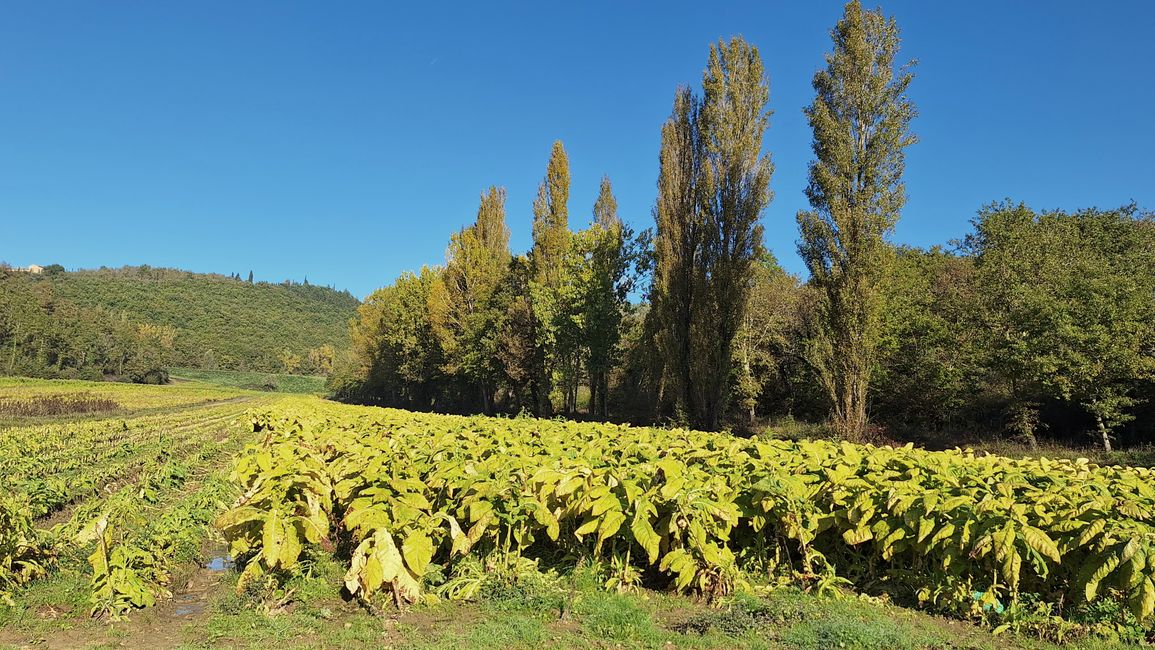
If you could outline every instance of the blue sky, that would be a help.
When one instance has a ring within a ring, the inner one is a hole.
[[[585,226],[603,173],[613,180],[622,216],[640,229],[652,224],[659,131],[678,83],[698,84],[711,41],[741,33],[759,48],[770,76],[773,117],[764,144],[775,160],[774,200],[764,216],[767,244],[790,271],[799,272],[794,214],[803,207],[810,138],[801,110],[812,98],[810,80],[830,45],[828,33],[842,11],[840,2],[757,2],[391,3],[381,2],[0,0],[0,259],[16,265],[60,263],[70,268],[143,263],[225,273],[254,271],[258,280],[307,279],[364,295],[408,269],[441,262],[449,234],[474,218],[479,193],[490,184],[506,185],[513,248],[529,248],[532,199],[554,139],[563,139],[572,161],[571,226]],[[1155,2],[942,2],[892,1],[883,5],[903,29],[903,56],[920,60],[910,92],[921,114],[913,126],[921,140],[907,155],[908,202],[894,240],[923,247],[961,236],[980,205],[1006,196],[1043,208],[1108,207],[1131,201],[1155,209],[1155,71],[1150,48]]]

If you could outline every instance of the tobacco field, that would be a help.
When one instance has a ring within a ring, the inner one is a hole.
[[[335,405],[299,398],[253,414],[252,423],[263,439],[242,453],[231,476],[242,496],[217,520],[243,569],[240,583],[280,580],[319,554],[334,554],[345,564],[344,588],[365,602],[391,605],[473,597],[477,581],[455,571],[464,558],[528,558],[547,566],[592,557],[614,568],[606,587],[624,589],[646,586],[714,599],[742,590],[760,590],[787,583],[820,592],[854,590],[964,618],[992,620],[1027,595],[1058,613],[1101,600],[1120,603],[1148,625],[1155,607],[1155,496],[1151,469],[1096,466],[1084,460],[1012,459],[960,450],[940,452],[818,441],[793,442],[737,438],[721,434],[545,420],[447,416]]]

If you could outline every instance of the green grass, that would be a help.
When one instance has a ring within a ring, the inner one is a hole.
[[[343,598],[339,590],[341,566],[330,557],[319,557],[310,563],[309,574],[290,580],[283,589],[260,595],[257,590],[237,596],[234,575],[226,579],[208,617],[181,631],[187,648],[233,647],[256,648],[388,648],[422,650],[453,648],[484,650],[551,647],[556,650],[583,648],[665,649],[734,648],[821,650],[840,648],[858,650],[987,649],[1049,650],[1060,646],[1007,633],[997,636],[984,628],[850,596],[840,599],[820,598],[788,588],[760,596],[742,595],[712,604],[646,589],[630,593],[607,592],[599,587],[597,578],[581,568],[563,576],[554,573],[500,578],[483,589],[475,601],[463,603],[444,601],[397,610],[388,602],[374,603],[374,612]],[[1099,640],[1087,640],[1062,647],[1095,649],[1121,647]],[[292,604],[267,614],[265,604],[279,601],[290,592]]]
[[[294,375],[222,370],[208,370],[185,368],[173,368],[170,373],[171,379],[178,380],[195,381],[215,385],[242,389],[286,393],[323,395],[326,391],[325,386],[326,378],[322,376]]]
[[[713,603],[642,589],[627,594],[602,590],[598,576],[582,567],[565,574],[491,571],[486,586],[472,602],[443,601],[397,610],[387,598],[368,607],[343,597],[340,587],[343,569],[336,559],[321,553],[307,562],[307,570],[277,589],[256,584],[238,594],[235,573],[223,574],[204,615],[192,620],[164,619],[163,610],[136,613],[129,622],[111,624],[87,619],[83,575],[66,571],[22,593],[21,606],[0,617],[0,647],[21,647],[31,640],[57,646],[74,642],[79,647],[115,647],[149,642],[159,628],[187,650],[214,648],[386,648],[418,650],[453,648],[482,650],[531,648],[718,649],[866,650],[983,649],[1054,650],[1058,648],[1106,649],[1127,647],[1100,639],[1083,638],[1062,646],[1008,633],[996,636],[984,628],[850,595],[837,599],[819,597],[788,588],[757,595],[739,595]],[[44,616],[47,606],[70,611],[59,618]]]

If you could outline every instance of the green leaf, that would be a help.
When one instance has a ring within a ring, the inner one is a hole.
[[[1120,557],[1118,553],[1110,553],[1100,558],[1090,560],[1084,568],[1082,581],[1083,585],[1083,596],[1088,603],[1096,597],[1101,582],[1111,574],[1120,565]]]

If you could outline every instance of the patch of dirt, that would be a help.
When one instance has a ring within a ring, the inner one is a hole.
[[[130,613],[126,621],[97,621],[83,617],[86,612],[65,610],[46,605],[39,608],[34,614],[41,620],[50,620],[59,627],[47,632],[42,630],[31,634],[14,630],[0,630],[0,645],[21,648],[64,650],[100,647],[143,648],[161,650],[176,648],[186,641],[183,632],[184,627],[208,617],[211,597],[217,591],[223,574],[231,565],[220,553],[209,553],[210,561],[188,572],[174,581],[173,597],[151,608]]]
[[[385,615],[386,618],[394,620],[398,623],[420,630],[440,630],[450,627],[463,630],[467,629],[485,618],[473,607],[466,604],[455,604],[452,608],[446,607],[438,607],[427,609],[412,609],[401,611],[393,611]]]

